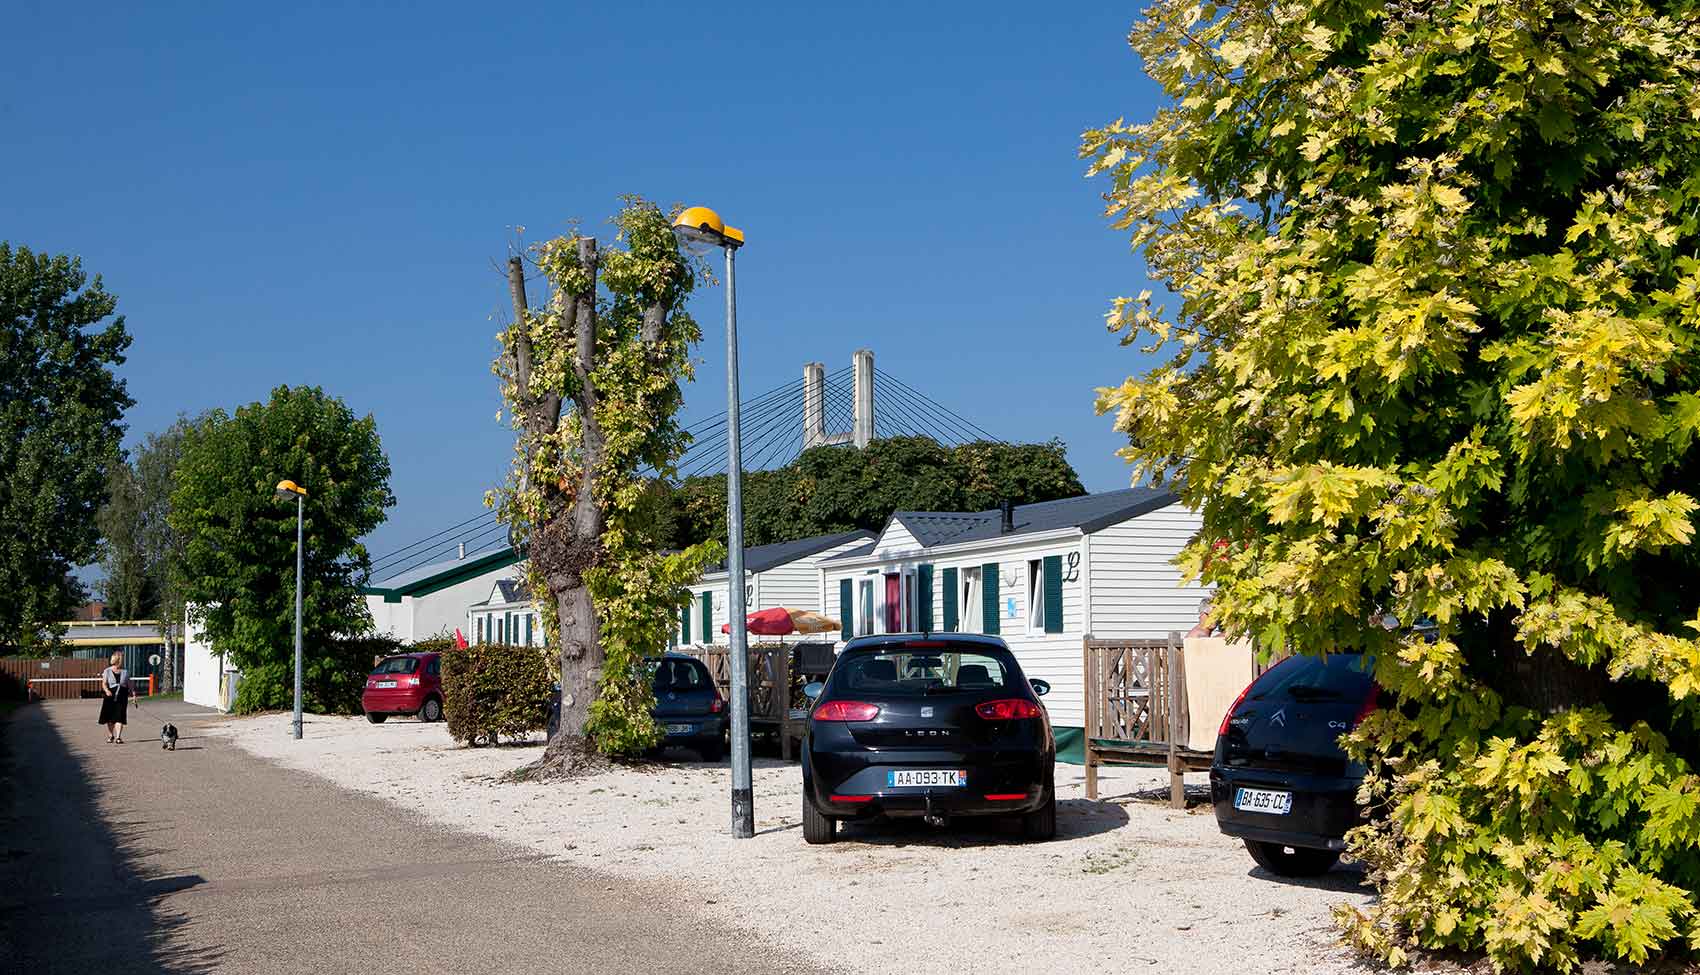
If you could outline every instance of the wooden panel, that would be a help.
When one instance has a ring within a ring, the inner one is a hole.
[[[49,658],[0,657],[0,695],[15,699],[23,699],[26,695],[26,686],[32,678],[98,678],[107,665],[107,659],[103,656],[96,659],[86,659],[65,657]],[[55,699],[75,699],[83,696],[84,691],[90,692],[90,696],[98,697],[100,692],[98,682],[84,680],[70,683],[42,683],[34,686],[33,693],[36,698]]]

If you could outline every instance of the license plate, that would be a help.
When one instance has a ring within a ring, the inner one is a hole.
[[[1292,805],[1292,793],[1288,792],[1245,788],[1236,789],[1233,807],[1238,810],[1264,813],[1276,815],[1285,815],[1290,813]]]
[[[887,786],[896,788],[909,787],[965,787],[967,783],[967,774],[965,770],[929,770],[913,769],[911,770],[889,770],[887,778]]]
[[[395,688],[398,684],[394,681],[378,681],[374,686],[380,689],[384,689]]]
[[[693,725],[687,724],[669,724],[665,726],[667,734],[687,734],[692,733],[695,729]]]

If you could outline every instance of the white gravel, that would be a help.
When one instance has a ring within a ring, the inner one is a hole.
[[[1359,871],[1341,867],[1314,883],[1279,881],[1257,869],[1239,842],[1220,835],[1206,806],[1175,812],[1165,806],[1167,774],[1160,770],[1108,769],[1101,780],[1102,803],[1085,801],[1082,768],[1058,764],[1059,836],[1051,843],[1027,844],[995,825],[937,830],[915,821],[849,828],[832,846],[809,847],[800,836],[800,770],[772,759],[757,759],[754,777],[757,837],[744,842],[729,838],[728,766],[696,764],[691,753],[669,751],[665,765],[615,771],[567,783],[508,784],[494,778],[537,757],[541,744],[477,749],[455,747],[443,726],[396,719],[376,727],[359,718],[310,717],[303,742],[289,739],[287,714],[221,722],[214,730],[256,756],[319,776],[347,789],[376,796],[443,825],[505,840],[606,874],[664,884],[681,899],[700,898],[704,915],[814,956],[826,965],[863,973],[1200,972],[1347,972],[1360,970],[1335,940],[1328,913],[1334,903],[1368,901]]]

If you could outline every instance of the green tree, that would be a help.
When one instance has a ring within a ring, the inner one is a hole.
[[[1059,440],[1040,444],[1010,444],[982,441],[947,448],[928,437],[897,437],[875,440],[862,450],[846,446],[813,447],[784,468],[747,473],[744,487],[746,539],[751,546],[857,529],[880,530],[894,510],[985,511],[1005,500],[1025,504],[1081,495],[1085,491]],[[724,474],[691,478],[668,492],[673,512],[666,520],[674,545],[726,536],[726,482]]]
[[[108,468],[120,461],[121,419],[132,402],[114,371],[131,341],[122,316],[113,317],[117,299],[105,291],[99,276],[89,285],[78,258],[40,254],[0,241],[0,644],[33,645],[51,622],[67,619],[78,600],[81,588],[71,584],[70,569],[96,559],[99,538],[95,515],[106,494]]]
[[[292,699],[296,505],[274,499],[275,484],[287,478],[305,487],[303,636],[305,698],[310,709],[349,710],[348,680],[360,677],[371,662],[365,640],[372,623],[358,588],[370,573],[370,555],[359,539],[379,526],[394,498],[388,486],[390,471],[372,416],[358,417],[340,400],[315,387],[279,386],[268,401],[240,407],[232,417],[216,410],[185,429],[166,526],[180,537],[178,583],[215,652],[227,656],[244,672],[237,709],[252,710],[286,707]]]
[[[542,308],[532,308],[526,297],[523,259],[510,260],[510,288],[516,320],[499,335],[504,350],[493,365],[517,430],[515,460],[508,484],[490,499],[529,547],[529,581],[551,640],[560,643],[561,720],[537,771],[572,770],[593,750],[608,754],[638,753],[661,738],[650,712],[654,699],[641,665],[643,656],[665,645],[689,583],[718,555],[713,544],[698,544],[676,554],[660,551],[653,479],[639,472],[647,470],[670,476],[688,441],[677,421],[683,383],[692,377],[690,351],[701,331],[683,307],[696,282],[692,264],[680,251],[667,218],[655,205],[631,196],[616,218],[616,246],[601,250],[595,238],[575,233],[534,246],[530,254],[551,289]]]
[[[98,511],[96,519],[101,538],[101,567],[105,576],[97,585],[97,590],[105,603],[107,615],[112,618],[128,620],[142,619],[154,611],[158,601],[142,535],[142,490],[136,470],[126,460],[119,460],[109,468],[106,499]]]
[[[1087,131],[1081,154],[1109,179],[1106,208],[1176,304],[1170,313],[1147,291],[1112,303],[1109,327],[1170,356],[1161,366],[1100,394],[1143,473],[1176,475],[1185,499],[1201,508],[1205,531],[1182,556],[1188,572],[1218,586],[1217,614],[1269,650],[1366,649],[1401,706],[1372,715],[1348,742],[1371,769],[1363,797],[1385,815],[1350,838],[1382,897],[1366,911],[1341,910],[1344,931],[1361,948],[1398,963],[1414,948],[1486,950],[1496,967],[1573,966],[1590,953],[1633,962],[1700,943],[1700,798],[1694,693],[1700,682],[1700,552],[1693,543],[1694,488],[1700,484],[1700,19],[1692,2],[1380,2],[1229,6],[1159,0],[1132,31],[1131,44],[1169,99],[1148,121]],[[1434,642],[1368,625],[1380,611],[1437,624]]]

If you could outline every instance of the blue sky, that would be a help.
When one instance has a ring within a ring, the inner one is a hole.
[[[117,295],[136,342],[122,371],[132,395],[130,442],[185,413],[261,400],[275,384],[317,383],[379,421],[399,503],[371,541],[377,555],[477,514],[482,492],[502,478],[511,445],[489,364],[506,290],[498,267],[520,225],[532,240],[562,231],[574,217],[600,229],[623,193],[712,205],[749,234],[738,275],[744,390],[757,391],[797,377],[810,359],[841,369],[858,346],[874,348],[879,367],[1009,440],[1062,439],[1089,490],[1126,485],[1117,436],[1092,410],[1092,390],[1147,365],[1102,328],[1108,299],[1146,287],[1142,266],[1100,218],[1099,191],[1074,155],[1079,131],[1119,117],[1147,117],[1159,96],[1124,41],[1137,9],[1003,4],[559,4],[505,9],[474,5],[91,5],[12,4],[0,52],[10,83],[0,90],[0,129],[12,135],[0,161],[0,237],[44,251],[76,253]],[[723,294],[708,288],[692,308],[706,329],[697,383],[687,392],[687,421],[724,409]]]

